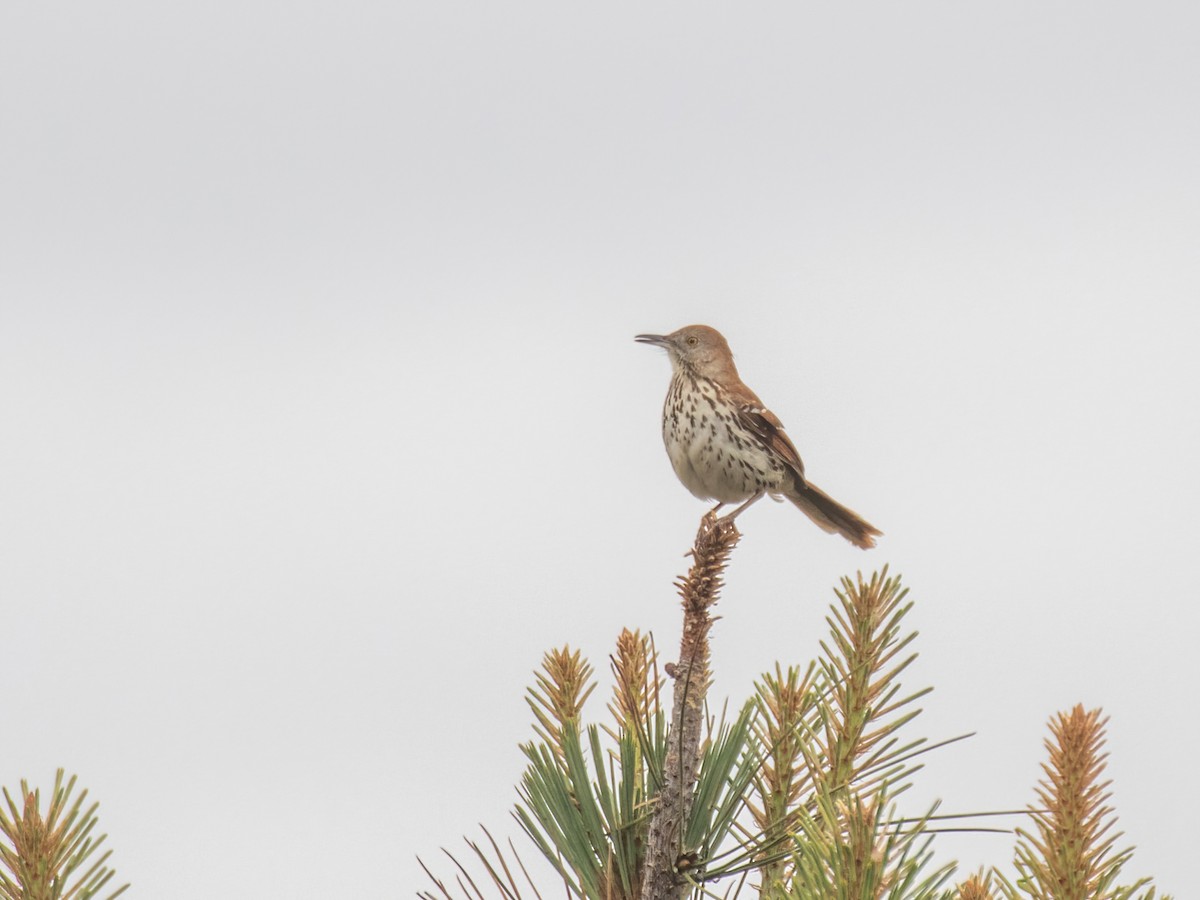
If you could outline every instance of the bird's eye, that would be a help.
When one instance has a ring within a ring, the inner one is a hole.
[[[693,336],[688,338],[687,339],[686,343],[690,346],[694,346],[698,343],[698,339]]]

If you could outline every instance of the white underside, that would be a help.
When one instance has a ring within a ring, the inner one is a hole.
[[[758,447],[747,447],[738,451],[739,458],[747,463],[749,469],[731,459],[724,446],[715,447],[709,432],[699,432],[689,441],[680,441],[668,432],[664,434],[664,441],[668,455],[678,478],[693,495],[701,499],[729,503],[740,503],[765,488],[771,494],[777,494],[789,476],[765,449]]]

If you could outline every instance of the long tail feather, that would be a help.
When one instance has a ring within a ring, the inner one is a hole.
[[[876,539],[883,534],[856,513],[838,503],[810,482],[796,487],[785,496],[825,532],[839,534],[856,546],[865,549],[875,547]]]

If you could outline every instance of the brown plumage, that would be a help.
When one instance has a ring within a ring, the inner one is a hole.
[[[860,548],[873,547],[880,531],[807,481],[802,460],[777,416],[764,406],[756,394],[741,381],[726,340],[714,328],[695,324],[666,335],[638,335],[635,340],[666,348],[674,371],[663,410],[663,439],[678,478],[696,497],[718,501],[718,507],[727,503],[741,503],[734,516],[765,494],[788,499],[826,532],[838,533]]]

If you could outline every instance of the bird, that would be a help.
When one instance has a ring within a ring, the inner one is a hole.
[[[728,342],[717,329],[704,325],[690,325],[668,334],[640,334],[634,340],[666,349],[672,366],[672,376],[662,413],[662,435],[667,452],[677,477],[692,494],[701,499],[717,502],[713,515],[727,504],[742,504],[723,518],[730,521],[766,494],[777,500],[786,498],[825,532],[839,534],[856,547],[871,549],[882,532],[808,481],[800,456],[780,420],[740,378]]]

